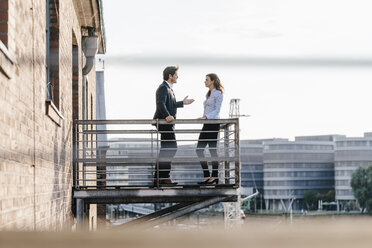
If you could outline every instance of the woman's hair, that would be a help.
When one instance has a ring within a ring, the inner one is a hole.
[[[217,74],[213,73],[208,74],[205,76],[208,76],[211,80],[212,81],[214,82],[214,88],[221,91],[223,94],[224,92],[224,88]],[[210,96],[211,92],[209,89],[208,93],[208,97]]]

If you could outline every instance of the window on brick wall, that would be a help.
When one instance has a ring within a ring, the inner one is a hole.
[[[8,0],[0,0],[0,40],[6,47],[8,44]]]
[[[59,96],[60,96],[59,87],[59,0],[46,0],[46,72],[46,76],[47,100],[52,101],[55,106],[59,108],[60,101]]]

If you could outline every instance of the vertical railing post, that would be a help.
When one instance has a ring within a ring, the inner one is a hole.
[[[153,183],[156,185],[154,185],[157,189],[159,186],[159,119],[156,119],[156,123],[157,137],[157,151],[156,168],[156,181]]]
[[[91,146],[91,159],[96,159],[97,162],[98,156],[97,131],[97,124],[92,122],[91,125]],[[99,183],[97,182],[101,181],[96,179],[98,179],[97,177],[99,172],[100,164],[98,163],[96,163],[95,170],[95,175],[93,178],[93,174],[91,174],[91,178],[87,178],[90,179],[94,179],[95,176],[96,181],[95,182],[95,186],[97,187]]]
[[[154,158],[154,149],[153,151],[154,147],[154,142],[153,138],[154,140],[153,134],[154,134],[151,130],[151,156],[150,154],[151,158]],[[153,173],[154,164],[152,162],[151,164],[150,172],[151,174]],[[154,184],[154,182],[150,182],[153,184]],[[154,175],[152,175],[150,175],[152,176]]]
[[[73,178],[73,186],[75,189],[78,185],[78,161],[77,163],[79,149],[78,134],[79,130],[78,129],[78,125],[77,120],[75,120],[73,126],[74,124],[73,136],[74,140],[73,141]]]
[[[82,172],[83,186],[86,186],[86,180],[85,161],[86,157],[87,143],[87,135],[85,131],[87,130],[87,128],[86,124],[84,124],[82,125],[82,129],[83,135],[82,133],[83,143],[83,156],[84,162],[82,164]]]
[[[224,127],[224,154],[225,158],[228,158],[229,156],[229,126],[227,123]],[[229,170],[229,161],[225,161],[224,163],[225,179],[225,184],[229,184],[230,171]]]
[[[94,139],[93,137],[97,134],[94,132],[92,132],[96,130],[96,124],[94,129],[93,127],[93,125],[91,122],[90,129],[91,133],[90,138],[90,152],[91,158],[94,158]]]
[[[240,186],[240,150],[239,125],[239,119],[237,118],[234,126],[235,130],[234,131],[235,145],[234,149],[235,165],[235,186],[238,187]]]

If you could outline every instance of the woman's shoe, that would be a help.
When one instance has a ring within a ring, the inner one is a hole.
[[[210,178],[211,177],[206,177],[200,182],[197,183],[201,185],[207,184]]]
[[[207,180],[207,184],[214,184],[214,183],[218,184],[219,183],[219,179],[216,177],[210,177],[208,181]]]

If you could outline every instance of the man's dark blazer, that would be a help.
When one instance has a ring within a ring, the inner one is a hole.
[[[177,102],[174,94],[173,91],[165,81],[164,81],[158,88],[156,92],[156,111],[154,115],[153,119],[164,119],[168,116],[172,116],[176,119],[177,108],[182,107],[183,107],[183,101],[179,101]]]

